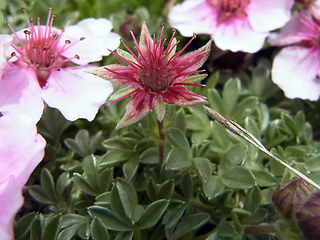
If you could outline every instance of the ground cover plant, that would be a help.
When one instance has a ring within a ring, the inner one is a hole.
[[[0,163],[0,239],[27,239],[158,240],[202,239],[211,240],[283,240],[298,239],[315,240],[320,238],[320,172],[319,75],[320,3],[315,0],[271,0],[267,3],[261,0],[206,0],[164,1],[130,0],[126,1],[78,0],[65,1],[16,0],[0,2]]]

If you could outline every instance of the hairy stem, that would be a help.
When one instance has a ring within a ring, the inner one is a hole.
[[[159,156],[159,160],[158,165],[159,163],[159,167],[160,169],[163,164],[164,160],[164,147],[165,135],[163,125],[163,121],[158,121],[158,129],[159,135],[158,146]]]
[[[257,225],[245,226],[244,231],[244,235],[259,233],[275,233],[277,232],[275,227],[274,226],[269,224],[264,224],[266,225]]]

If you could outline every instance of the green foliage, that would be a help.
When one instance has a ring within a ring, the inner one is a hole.
[[[52,118],[43,118],[40,125],[42,130],[50,140],[47,147],[53,151],[51,162],[47,163],[39,178],[40,185],[31,185],[28,193],[46,209],[48,213],[31,213],[24,216],[15,224],[16,239],[38,239],[42,236],[54,239],[149,239],[193,239],[200,234],[209,239],[241,239],[247,226],[266,224],[278,224],[272,206],[270,195],[277,184],[291,176],[283,167],[209,118],[205,114],[201,106],[182,108],[169,106],[164,119],[165,137],[165,159],[163,167],[158,167],[158,135],[155,115],[150,114],[140,122],[117,132],[111,131],[123,112],[123,103],[119,102],[102,111],[96,120],[102,129],[90,128],[84,129],[79,125],[57,120],[54,128],[50,124]],[[254,90],[240,79],[229,78],[221,91],[206,87],[200,91],[208,93],[209,104],[250,131],[277,155],[300,170],[308,174],[316,181],[320,180],[319,168],[317,163],[320,143],[312,139],[312,130],[302,111],[291,114],[277,106],[270,108],[260,100],[273,97],[265,96],[263,91]],[[255,78],[262,81],[267,72],[261,70],[254,70]],[[216,78],[210,77],[207,86],[215,85]],[[59,119],[56,112],[48,111],[54,118]],[[261,235],[248,235],[248,239],[253,239]],[[58,148],[59,141],[63,141]]]
[[[209,240],[250,239],[273,239],[271,234],[247,234],[245,228],[264,225],[283,226],[272,206],[271,196],[276,186],[284,180],[294,177],[287,170],[206,115],[202,106],[183,107],[167,105],[163,122],[165,135],[164,143],[164,164],[159,166],[159,137],[156,114],[151,113],[137,123],[117,131],[113,129],[126,111],[127,99],[101,108],[95,120],[91,123],[81,120],[70,122],[64,119],[60,112],[48,107],[38,125],[38,130],[47,140],[46,157],[30,179],[26,195],[26,206],[32,205],[32,209],[24,209],[17,219],[14,230],[16,240],[35,239],[51,239],[66,240],[70,239],[117,240],[156,240],[163,239],[174,240],[205,239]],[[287,100],[270,80],[270,61],[261,58],[256,65],[239,74],[232,75],[220,72],[210,72],[213,68],[209,59],[207,69],[206,87],[189,87],[196,92],[207,97],[209,106],[249,131],[276,155],[320,184],[320,143],[313,132],[319,131],[319,117],[309,111],[320,112],[316,103],[304,102],[297,104],[297,100]],[[74,22],[86,17],[106,17],[112,20],[115,32],[122,34],[121,30],[132,16],[140,24],[145,20],[151,32],[160,32],[160,23],[166,21],[167,1],[132,0],[128,1],[114,0],[108,1],[96,0],[62,1],[44,0],[0,1],[0,20],[8,18],[13,26],[19,29],[26,24],[20,7],[25,7],[30,17],[41,16],[42,21],[46,19],[47,9],[50,5],[58,15],[57,27],[63,26],[70,16]],[[205,37],[200,36],[189,46],[203,45]],[[114,63],[114,58],[109,56],[100,63]],[[3,33],[8,32],[8,27],[3,23],[0,28]],[[163,35],[168,36],[170,32],[169,27]],[[187,42],[177,32],[177,38]],[[295,229],[291,222],[288,229]],[[134,43],[128,39],[129,47]]]

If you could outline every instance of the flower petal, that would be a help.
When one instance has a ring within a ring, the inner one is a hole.
[[[142,53],[148,52],[153,44],[153,39],[151,37],[148,29],[145,22],[144,21],[141,30],[140,36],[139,47]]]
[[[265,32],[273,30],[279,28],[283,26],[290,20],[291,14],[290,10],[293,4],[294,0],[267,0],[269,1],[261,0],[252,0],[247,9],[248,18],[251,25],[254,30],[258,32]]]
[[[132,97],[127,107],[127,109],[122,119],[118,123],[116,127],[116,130],[132,124],[138,121],[144,117],[147,113],[151,111],[154,104],[155,104],[155,100],[153,95],[147,90],[143,89],[140,89],[142,90],[136,92]]]
[[[216,31],[212,36],[214,40],[216,45],[223,50],[230,50],[234,52],[239,51],[248,52],[252,53],[256,52],[262,48],[265,39],[268,34],[268,32],[259,33],[254,31],[250,25],[250,24],[246,18],[232,18],[227,21],[221,22],[217,28]]]
[[[112,24],[109,20],[102,18],[97,19],[91,18],[86,19],[82,20],[75,25],[70,26],[66,27],[65,31],[63,34],[61,44],[64,44],[64,40],[71,40],[71,45],[63,53],[63,55],[69,58],[72,58],[76,55],[80,56],[80,60],[76,59],[73,61],[78,64],[86,64],[90,62],[96,61],[100,61],[102,58],[102,56],[106,56],[110,54],[109,49],[114,50],[119,46],[120,42],[120,37],[118,34],[111,32]],[[85,39],[81,41],[80,40],[83,36]]]
[[[201,34],[212,34],[216,28],[217,20],[217,12],[208,4],[206,0],[187,0],[183,2],[174,6],[169,13],[168,20],[171,26],[179,30],[180,34],[184,36],[193,36],[194,33]]]
[[[281,29],[280,33],[272,33],[269,35],[268,42],[272,45],[287,45],[291,44],[298,43],[303,40],[307,40],[311,37],[316,35],[318,30],[315,26],[314,28],[314,24],[312,21],[310,13],[309,15],[306,11],[303,11],[299,12],[295,12],[291,20]]]
[[[320,0],[315,0],[311,3],[310,10],[311,14],[318,19],[320,18]]]
[[[131,87],[141,87],[141,83],[139,81],[136,73],[133,69],[128,66],[123,66],[119,64],[112,64],[105,67],[94,68],[89,70],[88,72],[98,76],[102,78],[117,84],[126,86]]]
[[[46,86],[42,90],[42,97],[49,106],[59,109],[66,119],[73,121],[79,118],[84,118],[90,121],[93,120],[101,105],[104,104],[107,98],[113,90],[111,83],[89,73],[85,72],[89,68],[79,67],[73,67],[71,68],[65,68],[58,71],[52,71],[49,78]]]
[[[176,86],[170,87],[168,88],[166,92],[160,93],[161,99],[162,101],[169,104],[173,104],[183,106],[191,106],[199,104],[207,104],[207,101],[206,101],[204,96],[198,95],[188,90],[184,87],[175,85]]]
[[[4,113],[7,112],[17,112],[26,113],[33,117],[35,123],[38,122],[41,117],[43,111],[44,105],[41,96],[41,90],[37,80],[36,74],[32,68],[25,67],[17,65],[10,63],[8,63],[4,69],[2,78],[0,81],[0,111]]]
[[[0,162],[1,166],[0,171],[0,182],[5,181],[12,174],[21,189],[27,181],[31,173],[43,158],[44,154],[45,141],[41,135],[37,134],[37,130],[31,117],[25,114],[15,114],[11,113],[5,115],[0,118],[0,127],[1,131],[0,138]]]
[[[288,47],[281,50],[274,60],[272,70],[272,78],[275,83],[284,91],[286,96],[290,98],[298,98],[314,100],[318,100],[320,95],[320,81],[316,77],[319,69],[320,63],[320,51],[311,51],[310,49],[296,46],[291,46],[293,47]]]
[[[10,44],[12,41],[13,40],[11,36],[7,34],[1,34],[0,37],[0,79],[1,77],[3,68],[7,62],[7,57],[6,59],[5,51],[10,45]]]
[[[211,43],[212,45],[212,40],[210,40],[207,44],[202,47],[198,49],[180,56],[178,63],[180,68],[185,69],[183,72],[192,72],[198,70],[204,63],[207,59],[210,53]]]
[[[17,183],[12,175],[5,182],[0,183],[0,239],[5,240],[10,240],[14,239],[13,235],[13,224],[15,216],[23,204],[23,198],[21,192],[21,187]]]

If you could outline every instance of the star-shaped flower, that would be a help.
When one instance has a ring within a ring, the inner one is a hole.
[[[203,86],[202,84],[196,83],[204,79],[208,75],[204,74],[198,74],[204,71],[199,69],[206,60],[210,51],[211,41],[199,49],[182,55],[182,53],[195,37],[195,35],[180,51],[176,52],[178,42],[176,41],[174,31],[169,41],[167,48],[163,47],[166,41],[163,37],[164,26],[162,29],[159,40],[155,42],[155,36],[151,37],[146,25],[143,23],[139,45],[133,33],[131,33],[138,53],[137,56],[122,40],[122,43],[129,52],[119,49],[116,52],[110,51],[128,65],[114,64],[96,69],[90,72],[112,82],[118,84],[123,85],[126,87],[113,94],[110,98],[110,104],[131,96],[131,100],[127,108],[125,115],[117,125],[116,129],[122,128],[138,121],[143,118],[154,106],[158,121],[162,121],[165,114],[165,104],[173,104],[183,106],[189,106],[207,103],[204,96],[198,95],[186,89],[186,86]]]

